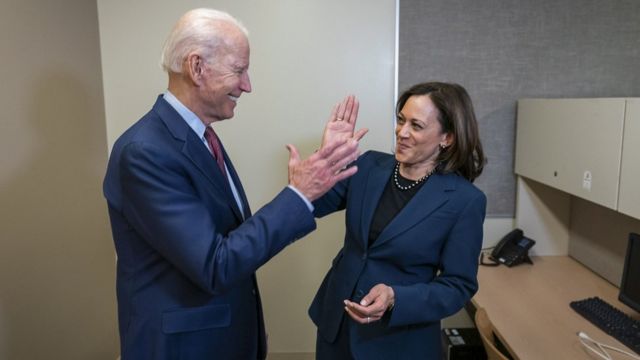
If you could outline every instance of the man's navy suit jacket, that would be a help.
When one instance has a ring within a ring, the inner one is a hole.
[[[266,344],[261,306],[254,271],[290,243],[315,229],[315,220],[302,199],[288,187],[251,217],[248,203],[237,174],[225,151],[226,163],[240,196],[244,210],[242,215],[228,183],[203,142],[172,107],[160,96],[151,110],[120,137],[113,147],[104,183],[104,194],[107,200],[117,255],[117,295],[122,360],[155,359],[263,359],[266,355]]]
[[[338,184],[324,196],[314,202],[316,216],[320,217],[345,208],[346,233],[343,248],[333,261],[332,267],[321,285],[309,311],[311,318],[318,327],[318,335],[331,344],[337,338],[341,322],[345,316],[343,300],[348,299],[358,302],[377,284],[383,283],[395,289],[395,307],[380,320],[366,325],[359,325],[347,316],[346,320],[352,322],[348,328],[352,354],[358,359],[440,359],[440,320],[460,310],[477,290],[477,262],[482,243],[486,198],[482,192],[460,175],[434,173],[407,204],[383,230],[373,244],[369,247],[369,229],[381,196],[391,177],[395,162],[392,155],[372,151],[364,154],[357,161],[358,173]]]

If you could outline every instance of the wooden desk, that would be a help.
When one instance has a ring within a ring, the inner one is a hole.
[[[570,308],[569,302],[594,296],[598,296],[624,312],[638,319],[638,314],[617,300],[618,288],[602,278],[578,262],[566,256],[533,257],[534,265],[524,264],[511,268],[503,266],[495,267],[480,266],[478,278],[480,286],[479,290],[472,300],[473,306],[485,308],[497,331],[497,335],[515,358],[523,360],[552,359],[591,359],[588,350],[584,349],[576,335],[580,330],[586,333],[593,339],[625,350],[631,351],[612,337],[600,330]],[[618,358],[616,354],[611,353],[614,358]]]

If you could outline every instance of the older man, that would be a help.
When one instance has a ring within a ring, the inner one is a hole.
[[[168,90],[158,98],[152,109],[121,136],[114,145],[104,183],[104,193],[107,200],[118,261],[117,276],[117,291],[122,359],[264,359],[266,355],[265,331],[259,295],[254,272],[287,245],[316,228],[311,203],[338,182],[354,174],[357,169],[346,166],[357,158],[357,139],[326,136],[321,149],[303,162],[299,159],[296,149],[290,145],[289,184],[269,203],[252,215],[239,178],[228,156],[210,125],[233,116],[237,101],[243,92],[251,92],[249,74],[249,45],[245,28],[228,14],[211,9],[195,9],[183,15],[170,33],[163,52],[162,63],[169,76]],[[358,105],[353,97],[348,97],[333,113],[333,121],[355,121]]]

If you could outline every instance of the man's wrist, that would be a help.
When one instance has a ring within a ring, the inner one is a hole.
[[[289,188],[297,194],[305,203],[310,212],[313,213],[314,209],[315,209],[313,205],[309,199],[296,188],[292,185],[290,184],[286,186]]]

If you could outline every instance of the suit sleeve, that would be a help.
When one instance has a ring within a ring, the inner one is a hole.
[[[482,246],[483,226],[486,208],[486,196],[480,192],[475,198],[468,202],[451,231],[441,254],[440,272],[432,282],[403,286],[392,285],[395,295],[395,306],[391,313],[390,326],[406,325],[425,322],[438,321],[459,311],[470,298],[474,295],[478,288],[477,278],[478,258]]]
[[[225,234],[216,226],[215,216],[230,216],[226,199],[215,199],[218,203],[212,208],[219,209],[220,215],[211,211],[212,205],[207,206],[185,173],[184,166],[178,159],[167,156],[166,152],[144,143],[131,143],[123,151],[120,166],[120,174],[124,201],[122,211],[133,227],[154,249],[206,292],[213,293],[220,292],[249,277],[262,265],[286,246],[315,229],[315,220],[305,204],[291,189],[286,188],[271,201],[231,232]]]

